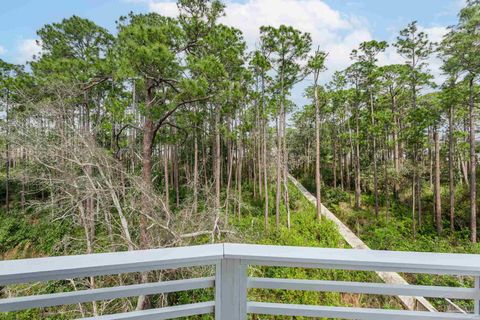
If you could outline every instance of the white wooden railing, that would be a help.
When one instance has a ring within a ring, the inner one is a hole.
[[[438,320],[455,319],[480,319],[480,255],[444,254],[342,249],[330,249],[239,244],[216,244],[210,245],[151,250],[71,256],[4,261],[0,261],[0,286],[32,282],[85,277],[209,265],[215,266],[215,277],[200,278],[160,282],[50,294],[0,299],[0,312],[4,312],[105,300],[143,295],[149,295],[205,288],[215,288],[215,301],[199,303],[96,317],[96,319],[171,319],[192,315],[215,314],[215,320],[243,320],[250,314],[297,316],[350,319],[387,319],[391,320],[434,319]],[[297,290],[324,292],[339,292],[364,294],[417,296],[474,300],[474,314],[462,314],[416,311],[301,305],[293,305],[286,301],[279,303],[247,301],[247,293],[250,288]],[[472,276],[476,280],[473,288],[462,288],[374,283],[262,278],[248,277],[247,266],[275,266],[374,271],[390,271],[427,274]]]

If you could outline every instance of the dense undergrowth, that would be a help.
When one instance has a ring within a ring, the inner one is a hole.
[[[295,246],[307,246],[329,248],[344,248],[348,247],[337,231],[336,227],[332,222],[325,220],[317,221],[314,206],[308,202],[298,190],[292,187],[290,191],[292,215],[292,229],[286,227],[286,217],[283,209],[281,226],[277,229],[275,225],[274,207],[270,208],[269,230],[265,231],[263,225],[263,217],[262,202],[254,197],[251,189],[247,186],[243,193],[244,202],[240,217],[232,213],[229,219],[235,230],[234,241],[249,243]],[[14,214],[10,213],[9,217],[2,213],[1,219],[5,222],[0,225],[0,250],[4,258],[8,259],[79,253],[82,249],[81,241],[74,242],[76,237],[81,238],[81,230],[76,230],[64,220],[52,220],[48,213]],[[395,298],[376,296],[335,293],[324,293],[277,290],[260,290],[256,289],[249,292],[249,300],[287,303],[338,306],[362,306],[392,308],[402,308]],[[250,276],[277,278],[287,278],[377,282],[379,280],[373,272],[358,272],[335,270],[252,266],[249,270]],[[76,305],[69,308],[57,308],[35,309],[23,312],[2,314],[0,319],[10,320],[17,319],[68,319],[78,316]],[[171,305],[212,300],[213,290],[196,290],[192,291],[152,297],[152,305]],[[45,284],[23,285],[15,288],[17,292],[25,295],[72,291],[72,284],[67,281],[52,281]],[[204,276],[213,274],[213,270],[206,268],[201,269],[185,269],[158,273],[158,278],[163,280],[176,279],[191,276]],[[106,285],[118,285],[118,281],[107,277],[97,277],[99,282]],[[135,298],[119,299],[118,306],[135,306]],[[208,243],[209,237],[196,239],[198,243]],[[84,310],[91,310],[91,304],[83,304]],[[272,317],[258,316],[255,319],[272,319]],[[98,241],[104,242],[100,229]],[[75,289],[87,289],[86,285]],[[274,319],[285,319],[280,316]],[[208,320],[211,316],[204,316]],[[272,192],[271,199],[275,198]]]
[[[374,197],[370,194],[363,194],[361,199],[362,206],[359,210],[353,207],[354,194],[326,186],[322,192],[325,205],[359,237],[372,249],[381,250],[450,253],[471,253],[476,254],[480,253],[480,245],[470,243],[468,232],[460,231],[450,231],[447,227],[443,235],[439,237],[432,222],[427,220],[432,218],[430,211],[425,210],[424,221],[414,235],[412,231],[412,223],[411,209],[401,202],[390,199],[388,209],[384,204],[379,212],[379,216],[375,218],[374,203]],[[457,287],[473,287],[473,279],[469,277],[445,276],[437,276],[422,274],[402,274],[410,284],[433,285]],[[454,302],[465,310],[472,310],[473,304],[469,301],[460,300]],[[444,299],[429,299],[440,311],[446,308]],[[305,178],[300,181],[311,192],[315,191],[314,181]],[[428,195],[425,195],[424,203],[428,206]]]

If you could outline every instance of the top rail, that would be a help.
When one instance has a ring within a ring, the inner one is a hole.
[[[0,285],[41,281],[67,279],[71,278],[136,272],[183,267],[214,264],[223,259],[223,245],[210,245],[157,249],[122,252],[79,255],[67,256],[0,261]]]
[[[411,273],[425,273],[441,275],[461,275],[480,276],[480,255],[470,254],[458,254],[390,251],[347,249],[336,249],[305,247],[274,246],[264,245],[233,244],[224,244],[224,254],[226,258],[248,260],[250,264],[281,266],[308,267],[328,267],[334,269],[345,269],[369,271],[395,271]]]
[[[196,246],[97,254],[0,261],[0,285],[38,281],[54,280],[90,276],[135,272],[201,265],[212,265],[225,258],[241,260],[250,265],[290,266],[299,267],[318,267],[336,269],[373,271],[399,271],[399,272],[480,276],[480,255],[409,252],[401,252],[370,250],[342,249],[331,249],[308,247],[273,246],[263,245],[237,244],[228,243]]]
[[[248,313],[260,314],[358,319],[470,319],[480,320],[480,255],[402,252],[348,249],[331,249],[300,247],[236,244],[227,243],[187,247],[45,258],[4,261],[0,261],[0,285],[91,276],[145,271],[204,265],[215,265],[215,277],[146,283],[30,296],[0,299],[0,312],[103,300],[206,288],[213,288],[215,292],[215,301],[102,316],[98,319],[170,319],[191,315],[197,315],[215,312],[215,320],[245,320]],[[388,295],[415,295],[422,294],[429,297],[453,297],[474,300],[474,314],[463,315],[434,312],[411,312],[377,309],[298,305],[248,301],[248,288],[358,293]],[[415,273],[466,275],[475,276],[475,286],[471,288],[459,288],[353,282],[256,278],[248,278],[247,267],[251,265],[277,266],[376,271],[395,271]]]

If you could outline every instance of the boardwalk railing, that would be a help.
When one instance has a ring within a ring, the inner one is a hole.
[[[210,245],[152,250],[6,261],[0,261],[0,286],[23,283],[147,271],[211,265],[215,267],[215,277],[197,278],[77,291],[70,292],[0,299],[0,312],[64,305],[120,298],[206,288],[215,288],[215,301],[100,316],[95,319],[171,319],[192,315],[215,314],[215,320],[245,320],[248,314],[254,314],[373,320],[378,319],[400,320],[425,319],[473,319],[480,320],[480,255],[472,255],[401,252],[343,249],[326,249],[301,247],[267,246],[240,244],[216,244]],[[356,293],[363,294],[417,296],[474,300],[474,314],[462,314],[416,311],[301,305],[295,305],[285,301],[279,303],[247,301],[247,293],[250,288]],[[248,266],[278,266],[369,271],[390,271],[427,274],[472,276],[476,280],[473,288],[462,288],[374,283],[266,278],[252,278],[247,275]]]

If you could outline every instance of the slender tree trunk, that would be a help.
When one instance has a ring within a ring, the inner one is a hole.
[[[389,221],[390,213],[390,196],[389,191],[390,193],[389,186],[388,163],[389,158],[388,155],[388,147],[385,143],[384,148],[384,154],[383,158],[384,166],[384,194],[386,201],[386,217],[387,221]],[[385,141],[388,141],[388,132],[386,132],[385,137],[386,135]]]
[[[336,188],[337,188],[337,140],[336,131],[334,128],[333,133],[333,145],[332,149],[333,149],[332,161],[333,181],[333,187]]]
[[[286,116],[285,103],[284,80],[283,71],[282,69],[281,84],[281,106],[280,110],[282,115],[281,118],[281,124],[282,128],[281,132],[282,146],[282,152],[281,150],[282,155],[281,160],[283,177],[282,177],[284,188],[284,194],[285,208],[287,216],[287,226],[289,230],[291,226],[291,215],[289,203],[288,179],[287,175],[288,167],[288,157],[286,145]]]
[[[377,159],[376,140],[376,139],[374,131],[372,134],[373,153],[374,185],[375,208],[375,214],[377,218],[379,214],[379,205],[378,184]],[[370,90],[370,96],[371,118],[371,122],[373,127],[375,126],[374,109],[374,102],[372,90]]]
[[[432,147],[431,146],[435,144],[434,137],[434,127],[433,129],[429,128],[428,132],[429,140],[428,146],[429,166],[429,178],[430,190],[434,189],[434,151],[432,151]]]
[[[360,163],[360,150],[359,141],[360,137],[359,120],[359,107],[357,104],[355,114],[356,131],[355,148],[355,209],[359,209],[361,205],[361,196]]]
[[[230,193],[231,185],[233,170],[233,161],[232,150],[233,148],[231,138],[227,138],[227,175],[226,197],[225,204],[225,218],[226,224],[228,224],[229,210]],[[232,131],[231,128],[231,120],[229,116],[227,119],[227,127],[230,132]]]
[[[165,205],[168,211],[170,212],[170,204],[169,187],[170,189],[169,182],[169,148],[166,144],[163,148],[163,167],[164,171],[165,197]]]
[[[347,190],[351,191],[351,174],[352,168],[355,172],[354,174],[355,176],[355,182],[356,180],[356,172],[354,168],[354,162],[353,158],[355,153],[354,148],[352,135],[352,131],[349,120],[348,122],[347,120],[348,128],[350,149],[348,154],[347,152],[346,165],[346,173],[347,177],[346,181],[347,185]]]
[[[265,97],[265,86],[264,75],[262,72],[262,108],[263,140],[263,166],[264,192],[265,197],[264,206],[264,226],[265,230],[268,230],[269,218],[269,198],[268,177],[267,152],[268,132],[267,133],[268,124],[268,119],[266,114]]]
[[[415,206],[416,202],[416,174],[414,169],[413,173],[412,182],[412,227],[414,239],[416,236],[416,219],[415,214],[416,210]]]
[[[215,214],[218,219],[220,212],[220,204],[221,182],[220,170],[221,162],[220,127],[220,110],[219,106],[215,106],[215,141],[214,148],[215,152],[214,159],[214,170],[215,192]]]
[[[320,104],[318,94],[318,90],[316,82],[314,91],[315,97],[315,125],[316,139],[315,143],[316,149],[315,160],[316,158],[315,167],[316,194],[316,206],[317,218],[320,220],[322,216],[321,189],[321,158],[320,160],[321,154],[321,147],[320,142],[321,136],[320,129],[321,131],[320,124]]]
[[[153,99],[153,92],[151,80],[147,80],[147,89],[145,106],[147,115],[144,122],[143,129],[142,158],[142,179],[146,189],[151,190],[153,189],[152,182],[152,158],[154,134],[154,122],[150,115],[151,114]],[[144,211],[140,216],[140,221],[139,225],[140,233],[140,249],[147,249],[149,246],[147,223],[145,213],[149,211],[151,203],[146,192],[142,193],[142,208]],[[143,310],[148,306],[149,302],[147,296],[140,296],[137,302],[137,310]],[[145,284],[148,280],[148,273],[142,273],[141,278],[141,282]]]
[[[196,215],[198,212],[198,185],[199,181],[198,164],[198,135],[197,128],[195,128],[194,131],[194,158],[193,179],[193,198],[194,214]]]
[[[399,185],[400,167],[399,163],[400,161],[399,157],[399,153],[398,132],[397,134],[398,126],[396,101],[396,97],[394,96],[392,97],[392,101],[393,125],[393,131],[394,153],[394,167],[395,171],[394,190],[394,196],[395,200],[399,200]]]
[[[282,145],[281,132],[281,111],[276,119],[277,125],[277,147],[276,170],[276,200],[275,204],[276,220],[276,227],[278,228],[280,224],[280,210],[281,192],[282,166],[282,148],[281,143]]]
[[[471,242],[476,244],[477,240],[477,232],[476,193],[476,152],[475,131],[476,127],[475,118],[474,84],[474,77],[471,77],[469,84],[469,132],[470,154],[470,194],[471,220],[470,224],[471,234]]]
[[[341,142],[340,151],[339,159],[340,177],[340,187],[343,192],[345,190],[344,183],[344,158],[345,158],[343,154],[343,146]]]
[[[267,120],[264,120],[263,135],[264,135],[263,144],[263,169],[264,173],[263,173],[265,197],[264,206],[264,225],[266,231],[268,229],[269,219],[269,197],[268,178],[268,174],[267,153]]]
[[[243,137],[239,136],[238,143],[237,167],[237,177],[236,181],[237,185],[237,198],[238,196],[237,204],[238,202],[237,209],[237,216],[240,220],[241,215],[242,199],[242,173],[243,151],[242,138]]]
[[[10,205],[10,196],[9,192],[10,182],[10,167],[11,163],[10,154],[10,150],[9,137],[10,133],[9,104],[9,92],[7,91],[5,99],[6,99],[6,151],[5,149],[6,157],[5,164],[6,168],[5,191],[5,206],[7,215],[9,213]]]
[[[203,172],[204,186],[207,186],[209,179],[208,181],[207,158],[206,160],[207,156],[206,143],[202,143],[202,164]],[[204,140],[205,142],[205,139]]]
[[[440,172],[440,141],[438,129],[435,124],[433,135],[434,139],[434,143],[435,151],[434,149],[435,157],[434,155],[435,161],[434,183],[435,199],[435,215],[436,229],[439,236],[442,232],[442,227],[441,204],[441,195]]]
[[[257,179],[254,183],[258,183],[259,196],[260,200],[263,196],[263,192],[262,167],[262,125],[260,116],[260,112],[258,104],[257,103],[256,110],[256,118],[255,122],[257,127],[255,131],[255,140],[256,142],[255,147],[256,155],[257,155],[256,159],[253,159],[254,163],[256,160],[257,174],[256,172]]]
[[[177,143],[175,143],[172,149],[173,153],[172,158],[173,156],[173,173],[175,192],[176,207],[178,208],[180,206],[180,202],[179,181],[179,163],[178,148]],[[176,130],[177,129],[173,128],[173,134],[176,134]]]
[[[453,129],[454,108],[452,104],[449,109],[449,198],[450,204],[449,202],[450,210],[450,227],[451,231],[454,231],[455,207],[455,193],[454,170],[454,136],[453,132],[454,128]]]

